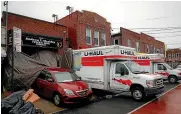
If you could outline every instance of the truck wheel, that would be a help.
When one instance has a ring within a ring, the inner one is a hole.
[[[173,84],[177,82],[178,80],[176,76],[169,76],[168,79],[171,84]]]
[[[61,102],[62,104],[61,95],[57,93],[56,93],[53,98],[53,101],[56,106],[60,106]]]
[[[144,90],[140,87],[134,87],[131,91],[132,96],[134,100],[139,101],[143,100],[145,96]]]

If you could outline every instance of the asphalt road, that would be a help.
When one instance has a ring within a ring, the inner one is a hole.
[[[149,98],[144,101],[140,102],[137,102],[132,99],[130,94],[126,93],[124,93],[120,95],[115,97],[104,99],[92,102],[92,103],[85,105],[77,105],[69,107],[69,109],[59,112],[55,113],[58,114],[124,114],[128,113],[136,108],[138,108],[140,106],[153,99],[154,98]],[[177,85],[180,84],[170,84],[167,82],[165,82],[165,92],[171,89]]]

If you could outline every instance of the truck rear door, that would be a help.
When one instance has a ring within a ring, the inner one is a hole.
[[[111,75],[110,80],[110,87],[111,89],[120,90],[124,90],[128,88],[130,86],[128,86],[130,83],[129,79],[128,81],[129,71],[125,65],[121,63],[115,63],[111,65],[111,68],[110,77]]]

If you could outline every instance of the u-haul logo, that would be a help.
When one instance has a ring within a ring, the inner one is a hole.
[[[121,50],[120,53],[124,55],[134,55],[136,54],[132,51],[126,50]]]
[[[137,59],[151,59],[147,56],[138,56]]]
[[[84,52],[84,56],[91,56],[100,55],[104,55],[102,51],[90,51],[88,52]]]

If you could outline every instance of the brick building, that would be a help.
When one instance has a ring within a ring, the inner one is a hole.
[[[76,11],[57,21],[57,23],[65,25],[68,27],[69,32],[68,32],[70,40],[70,47],[74,49],[88,48],[92,47],[101,46],[110,45],[111,37],[111,25],[105,18],[101,16],[96,13],[88,11],[82,10],[84,11]]]
[[[176,68],[178,64],[181,64],[181,49],[179,48],[175,48],[177,49],[170,49],[166,51],[166,60],[165,60],[171,67]]]
[[[114,45],[120,45],[129,47],[136,48],[136,51],[142,53],[159,53],[166,54],[164,53],[165,51],[165,46],[163,42],[157,40],[153,37],[146,34],[142,33],[139,34],[130,30],[124,28],[120,28],[120,32],[112,35],[111,38],[111,44]]]
[[[68,36],[68,28],[65,26],[60,24],[48,22],[46,21],[33,18],[9,12],[8,15],[8,30],[11,30],[14,26],[20,28],[24,34],[25,33],[30,34],[31,36],[44,37],[52,39],[50,38],[55,38],[62,39],[63,45],[61,48],[58,49],[59,53],[62,53],[62,47],[64,48],[68,47],[67,46],[66,39]],[[3,12],[1,22],[2,22],[2,26],[5,26],[6,14],[6,12]],[[21,37],[23,38],[23,36]],[[25,39],[21,39],[23,40]]]

